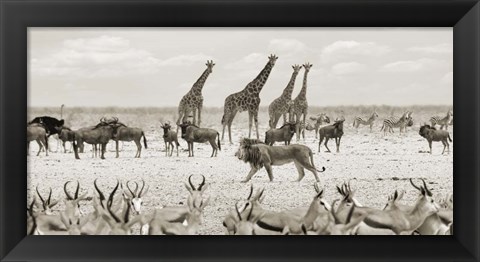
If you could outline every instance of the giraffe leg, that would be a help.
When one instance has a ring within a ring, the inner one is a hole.
[[[252,124],[253,117],[252,113],[249,112],[249,131],[248,138],[251,138],[251,134]]]
[[[194,125],[198,125],[196,121],[197,110],[195,109],[193,109],[192,112],[193,117],[193,121],[192,121]]]
[[[258,112],[255,112],[254,117],[253,115],[256,132],[256,136],[258,140],[259,139],[259,135],[258,122]]]

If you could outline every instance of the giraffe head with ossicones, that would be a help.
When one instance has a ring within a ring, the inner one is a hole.
[[[295,74],[298,74],[302,67],[303,66],[297,65],[292,65],[292,67],[294,71]]]
[[[313,64],[308,63],[310,62],[305,62],[307,63],[303,64],[304,69],[305,67],[306,72],[310,72],[309,71],[313,65]]]
[[[209,73],[212,73],[213,68],[215,65],[215,63],[213,63],[213,60],[207,60],[206,67],[207,65],[207,69]]]
[[[271,65],[271,66],[275,65],[275,63],[278,58],[276,55],[272,54],[267,58],[269,58],[269,62]]]

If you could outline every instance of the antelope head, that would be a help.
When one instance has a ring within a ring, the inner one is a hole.
[[[250,209],[246,218],[242,218],[241,212],[238,208],[238,201],[235,205],[235,209],[238,217],[238,221],[234,226],[234,234],[237,235],[255,235],[254,226],[258,220],[259,220],[263,217],[264,213],[262,213],[258,216],[252,217],[253,207],[251,208]],[[248,202],[245,207],[245,209],[248,205]]]
[[[126,186],[130,193],[130,195],[127,199],[129,200],[129,204],[130,204],[133,210],[134,214],[139,214],[141,213],[141,209],[143,202],[142,198],[148,191],[149,187],[147,186],[146,190],[145,187],[145,182],[142,178],[142,186],[139,192],[137,193],[139,187],[137,182],[135,182],[136,187],[134,191],[130,188],[129,183],[132,181],[127,181]]]
[[[399,192],[396,189],[395,192],[391,195],[388,196],[386,205],[385,206],[383,209],[384,210],[390,210],[396,207],[397,207],[398,203],[396,202],[402,199],[405,192],[405,190],[403,190]]]
[[[341,222],[341,221],[337,216],[333,208],[335,204],[339,199],[337,199],[333,201],[331,211],[331,217],[333,217],[333,220],[329,229],[330,229],[330,235],[350,235],[355,227],[364,220],[367,215],[367,213],[363,212],[359,215],[354,218],[355,205],[352,205],[349,210],[345,224]],[[330,216],[328,220],[331,220]]]
[[[57,204],[58,204],[58,201],[55,201],[51,202],[52,188],[50,188],[49,194],[47,199],[45,200],[41,195],[38,189],[38,185],[36,188],[37,195],[39,196],[40,200],[42,203],[42,208],[43,208],[42,212],[47,215],[52,215],[52,211],[51,208]]]
[[[440,207],[435,201],[432,196],[432,192],[428,188],[424,179],[421,179],[423,183],[423,186],[418,186],[413,183],[412,179],[410,179],[410,182],[414,188],[418,190],[420,193],[419,197],[415,205],[418,210],[425,213],[428,216],[438,212],[440,208]]]
[[[76,217],[80,215],[80,201],[85,200],[87,199],[86,194],[87,196],[87,192],[83,194],[83,195],[79,197],[80,184],[77,180],[77,186],[75,192],[73,196],[68,192],[67,188],[68,184],[72,181],[67,181],[64,185],[64,191],[66,195],[67,198],[65,202],[66,206],[68,204],[72,206],[73,209],[71,209],[71,214],[67,214],[70,216],[68,217],[76,216]]]
[[[189,185],[185,184],[186,189],[188,190],[190,194],[187,200],[188,205],[193,203],[195,206],[199,206],[201,201],[203,201],[203,195],[204,191],[208,188],[208,184],[205,183],[205,178],[202,174],[202,181],[197,188],[194,186],[191,179],[193,175],[189,175],[188,181]]]

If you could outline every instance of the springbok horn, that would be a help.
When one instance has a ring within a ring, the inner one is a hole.
[[[242,221],[241,213],[239,212],[238,205],[238,201],[235,205],[235,207],[237,214],[239,218],[239,221]]]
[[[202,181],[198,188],[198,189],[200,192],[202,188],[205,184],[205,178],[203,174],[202,177]]]
[[[119,182],[117,179],[117,184],[111,193],[108,200],[107,204],[107,208],[109,212],[113,218],[117,223],[121,222],[121,220],[112,212],[111,207],[113,203],[113,197],[115,193],[119,186]]]
[[[420,191],[422,191],[421,188],[414,184],[411,178],[410,179],[409,178],[410,182],[414,188],[415,188]]]
[[[251,197],[253,192],[253,184],[251,184],[249,195],[248,194],[247,200],[250,200]]]
[[[145,182],[142,178],[142,188],[141,188],[139,193],[138,196],[138,197],[142,197],[142,193],[144,189],[145,185]]]
[[[49,195],[47,201],[46,200],[47,205],[50,205],[51,202],[52,188],[50,188]]]
[[[130,206],[132,205],[128,204],[127,205],[126,210],[124,215],[123,222],[125,223],[129,222],[129,216],[131,208]]]
[[[129,186],[129,183],[132,181],[127,181],[126,185],[132,196],[134,199],[136,196],[136,195],[131,189]]]
[[[332,202],[331,213],[334,219],[335,224],[339,224],[341,223],[337,216],[336,217],[334,206],[339,199],[337,199]]]
[[[317,193],[319,192],[319,189],[317,184],[315,182],[314,184],[314,188]]]
[[[421,181],[422,180],[424,187],[426,191],[429,196],[432,196],[432,192],[428,188],[424,179],[422,177]]]
[[[320,198],[323,194],[323,190],[321,190],[321,192],[320,190],[316,196],[316,198]]]
[[[38,186],[37,184],[36,190],[37,194],[39,197],[41,201],[44,208],[46,208],[46,206],[45,201],[41,195],[38,190]]]
[[[77,181],[77,187],[74,195],[74,199],[78,199],[78,197],[80,186],[78,179]]]
[[[194,175],[190,175],[188,179],[188,181],[192,189],[192,190],[196,190],[196,189],[191,181],[191,177]]]
[[[97,180],[98,178],[94,180],[94,186],[98,193],[100,197],[101,202],[100,200],[100,202],[102,206],[103,207],[104,207],[102,201],[106,199],[104,195],[98,187],[97,182]]]
[[[74,198],[68,193],[67,188],[68,183],[72,182],[71,181],[67,181],[64,185],[64,191],[67,197],[67,200],[74,200]]]

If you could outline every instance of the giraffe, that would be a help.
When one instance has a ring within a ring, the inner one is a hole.
[[[202,89],[204,85],[207,78],[212,71],[213,66],[215,65],[212,60],[206,62],[207,67],[200,77],[193,85],[189,92],[183,96],[179,104],[178,111],[179,117],[177,121],[177,133],[178,131],[178,126],[183,123],[190,112],[194,113],[193,114],[193,124],[199,126],[200,126],[201,122],[201,114],[203,103]],[[196,121],[197,110],[198,112],[198,124]]]
[[[270,128],[276,128],[279,119],[283,114],[284,121],[286,124],[287,120],[287,112],[289,115],[289,121],[292,121],[293,113],[292,111],[293,109],[292,93],[294,88],[296,78],[298,74],[302,67],[298,65],[292,65],[293,71],[290,81],[283,91],[282,95],[274,100],[270,105],[268,109],[270,119],[269,122]]]
[[[255,123],[257,139],[259,139],[258,120],[258,113],[260,101],[259,94],[265,84],[274,65],[278,57],[275,55],[270,55],[268,62],[256,78],[252,81],[241,91],[230,95],[225,99],[224,110],[224,114],[221,122],[223,126],[222,139],[223,141],[226,126],[228,126],[228,131],[230,144],[232,144],[231,131],[231,126],[234,118],[237,112],[248,111],[249,117],[249,138],[251,137],[252,119]]]
[[[295,122],[299,123],[301,122],[305,123],[306,116],[308,112],[308,103],[306,98],[307,84],[307,76],[310,69],[313,65],[307,62],[303,66],[305,69],[302,88],[300,92],[293,102],[293,110],[295,118]],[[296,129],[297,139],[298,141],[300,139],[299,126],[301,125],[296,125]],[[301,118],[303,114],[303,121]]]

